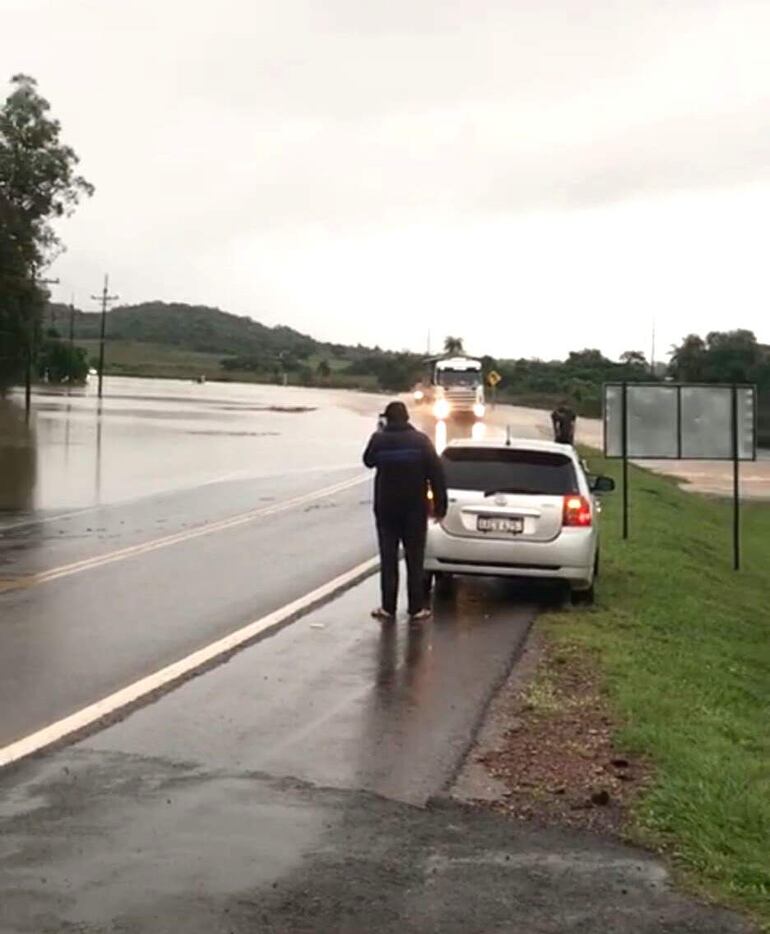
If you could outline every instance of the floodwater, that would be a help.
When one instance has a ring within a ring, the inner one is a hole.
[[[14,517],[109,505],[230,480],[246,480],[297,473],[358,467],[361,449],[383,405],[383,397],[363,393],[230,383],[197,384],[186,381],[107,377],[103,401],[98,401],[95,385],[71,390],[40,386],[33,395],[33,410],[29,425],[25,419],[21,392],[0,400],[0,523]],[[489,413],[486,425],[462,426],[459,432],[478,439],[503,432],[509,424],[517,436],[548,437],[551,429],[546,412],[505,407]],[[665,472],[673,473],[710,492],[730,492],[729,471],[724,464],[664,463]],[[746,496],[767,496],[770,488],[770,459],[743,468],[743,489]],[[458,432],[457,426],[437,425],[415,408],[415,422],[431,433],[440,451]],[[601,447],[601,423],[581,418],[578,427],[582,442]]]
[[[34,392],[31,422],[25,422],[22,394],[14,393],[0,401],[0,514],[5,517],[112,504],[150,495],[234,479],[247,479],[309,470],[345,468],[359,464],[362,441],[373,428],[383,400],[363,394],[246,384],[206,383],[114,377],[105,379],[103,401],[97,398],[95,385],[69,391],[44,386]]]

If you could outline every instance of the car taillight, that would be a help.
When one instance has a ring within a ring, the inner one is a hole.
[[[563,516],[563,526],[568,527],[590,527],[592,524],[592,516],[591,505],[587,498],[581,495],[568,495],[564,497]]]

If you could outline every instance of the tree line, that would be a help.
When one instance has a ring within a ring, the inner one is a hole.
[[[57,378],[84,375],[85,356],[79,349],[60,344],[56,334],[44,332],[42,325],[43,312],[48,296],[44,272],[65,247],[52,225],[55,221],[71,214],[81,199],[93,194],[93,186],[77,173],[78,158],[74,150],[62,142],[60,122],[50,115],[50,105],[41,95],[33,78],[19,73],[11,79],[11,90],[0,110],[0,388],[50,372]]]

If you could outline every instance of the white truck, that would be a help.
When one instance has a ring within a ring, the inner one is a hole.
[[[486,411],[483,370],[481,361],[471,358],[458,356],[436,360],[433,368],[432,405],[433,414],[441,422],[453,417],[471,417],[482,420]]]

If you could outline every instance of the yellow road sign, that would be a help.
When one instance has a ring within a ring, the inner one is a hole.
[[[502,376],[498,372],[493,370],[488,374],[487,379],[488,382],[491,387],[497,386],[502,380]]]

